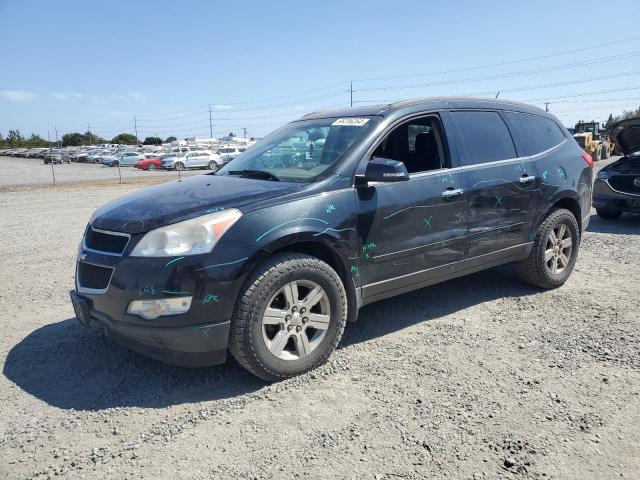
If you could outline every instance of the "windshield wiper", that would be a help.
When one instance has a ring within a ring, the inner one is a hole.
[[[268,171],[263,170],[246,169],[242,170],[235,170],[227,172],[230,175],[242,175],[246,176],[277,181],[281,181],[281,179],[276,175]]]

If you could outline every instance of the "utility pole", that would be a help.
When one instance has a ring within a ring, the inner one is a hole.
[[[242,128],[243,132],[243,138],[246,139],[247,128],[245,127]]]
[[[56,139],[56,143],[59,148],[60,146],[60,145],[58,137],[57,127],[54,126],[55,133]]]
[[[47,131],[47,136],[50,147],[49,157],[50,159],[52,174],[53,180],[53,184],[55,187],[56,183],[54,167],[54,163],[52,153],[52,145],[50,137],[50,133],[51,132]]]
[[[552,102],[545,102],[545,111],[548,112],[549,112],[549,104]]]
[[[353,92],[354,94],[353,85],[353,81],[350,81],[350,107],[353,107]]]
[[[134,117],[134,127],[136,139],[136,147],[139,147],[138,135],[137,128],[137,120],[135,114]]]
[[[210,133],[210,137],[212,140],[213,136],[212,113],[211,107],[211,104],[209,104],[209,115]]]
[[[92,139],[91,137],[90,126],[88,122],[87,129],[89,140],[89,144],[91,147],[92,143]]]
[[[499,90],[496,94],[495,99],[499,99],[498,98],[500,94],[500,91]]]

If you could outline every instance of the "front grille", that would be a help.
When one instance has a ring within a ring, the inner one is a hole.
[[[613,176],[609,178],[609,182],[612,187],[617,191],[631,194],[640,195],[640,186],[633,183],[637,180],[636,183],[640,184],[640,176],[630,175],[619,175],[617,176]]]
[[[78,265],[77,278],[79,287],[94,290],[103,290],[108,287],[114,268],[99,266],[83,262],[79,262]]]
[[[90,249],[98,251],[117,255],[121,255],[124,251],[129,240],[129,236],[125,234],[120,234],[96,230],[90,227],[87,230],[85,238],[85,246]]]

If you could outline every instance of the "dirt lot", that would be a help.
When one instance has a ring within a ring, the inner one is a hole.
[[[157,170],[152,172],[140,170],[133,167],[121,167],[120,172],[115,168],[97,164],[75,163],[54,165],[52,170],[51,164],[45,165],[41,159],[17,158],[0,156],[0,190],[20,186],[36,186],[52,185],[55,174],[56,184],[87,183],[106,183],[111,184],[118,183],[121,177],[123,183],[147,181],[155,182],[172,180],[178,178],[178,172]],[[182,176],[206,173],[202,170],[192,170],[180,173]]]
[[[429,478],[474,479],[482,478],[589,479],[640,478],[640,260],[640,219],[630,216],[608,223],[593,216],[582,243],[577,267],[567,284],[556,291],[537,291],[518,282],[508,268],[490,270],[365,307],[358,323],[348,326],[340,348],[327,365],[307,375],[271,386],[260,382],[231,362],[212,369],[184,370],[147,360],[114,344],[97,330],[83,330],[76,322],[66,293],[73,285],[74,261],[82,230],[93,209],[138,187],[115,187],[36,189],[0,192],[0,357],[4,366],[0,384],[0,478],[230,478],[237,479],[304,478],[394,479]]]

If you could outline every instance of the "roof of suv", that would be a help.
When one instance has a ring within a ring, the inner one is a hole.
[[[500,100],[466,97],[430,97],[418,99],[400,101],[394,103],[320,110],[303,116],[300,120],[331,117],[367,116],[378,115],[387,116],[400,111],[407,113],[424,110],[437,109],[465,108],[482,109],[506,109],[538,114],[548,115],[544,110],[521,102],[506,100]]]

